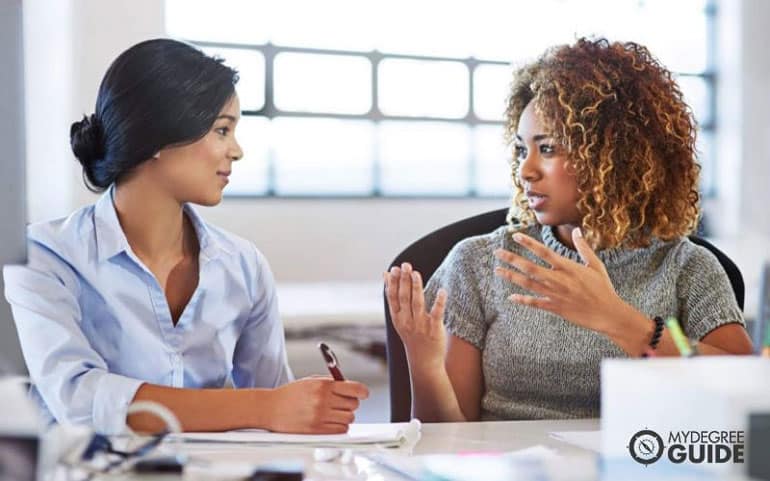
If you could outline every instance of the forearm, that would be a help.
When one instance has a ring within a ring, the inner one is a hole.
[[[270,396],[273,390],[265,389],[195,389],[175,388],[145,383],[137,391],[133,401],[153,401],[166,407],[178,418],[184,431],[221,431],[245,428],[258,428],[269,429],[271,406]],[[127,416],[127,423],[132,430],[146,432],[158,432],[165,428],[163,421],[151,414],[140,413]]]
[[[423,422],[463,422],[467,420],[460,407],[457,397],[446,370],[443,365],[427,368],[412,367],[410,362],[410,371],[412,387],[412,397],[413,415]]]
[[[629,305],[625,304],[617,309],[613,316],[614,322],[608,323],[608,327],[601,331],[626,352],[631,357],[639,357],[648,349],[654,329],[654,322],[643,314]],[[668,329],[664,329],[659,342],[655,350],[655,354],[662,357],[671,356],[679,356],[680,353]],[[732,350],[721,346],[717,346],[707,342],[699,341],[694,345],[699,355],[713,355],[746,354],[745,350],[739,349]]]

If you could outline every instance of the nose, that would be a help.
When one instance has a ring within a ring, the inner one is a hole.
[[[233,144],[228,154],[229,158],[233,161],[239,161],[243,156],[243,152],[238,142],[233,137]]]
[[[538,179],[540,175],[539,161],[536,149],[527,149],[527,154],[525,158],[519,160],[519,177],[525,182],[530,183]]]

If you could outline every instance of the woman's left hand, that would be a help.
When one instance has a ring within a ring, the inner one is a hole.
[[[582,236],[580,229],[576,228],[572,232],[573,243],[585,264],[580,264],[557,254],[541,243],[523,234],[515,234],[513,239],[552,267],[543,267],[523,257],[503,249],[495,250],[495,256],[516,269],[496,267],[495,274],[535,294],[531,295],[514,294],[509,297],[513,302],[546,310],[560,316],[577,325],[604,333],[612,322],[614,315],[625,311],[629,306],[617,295],[604,265]]]

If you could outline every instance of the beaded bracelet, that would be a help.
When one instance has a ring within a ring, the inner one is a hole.
[[[653,351],[655,350],[662,336],[664,325],[663,318],[659,316],[655,316],[652,320],[654,321],[655,325],[654,331],[649,344],[649,349]],[[642,355],[644,357],[648,357],[647,352]]]

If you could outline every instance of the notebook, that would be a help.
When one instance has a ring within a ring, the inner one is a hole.
[[[407,423],[395,423],[351,424],[348,433],[327,435],[291,434],[276,433],[262,430],[239,430],[217,433],[199,432],[172,434],[167,437],[171,441],[176,440],[188,443],[216,443],[258,445],[286,445],[320,447],[369,447],[373,446],[384,447],[399,447],[415,443],[419,440],[421,425],[417,418]]]

